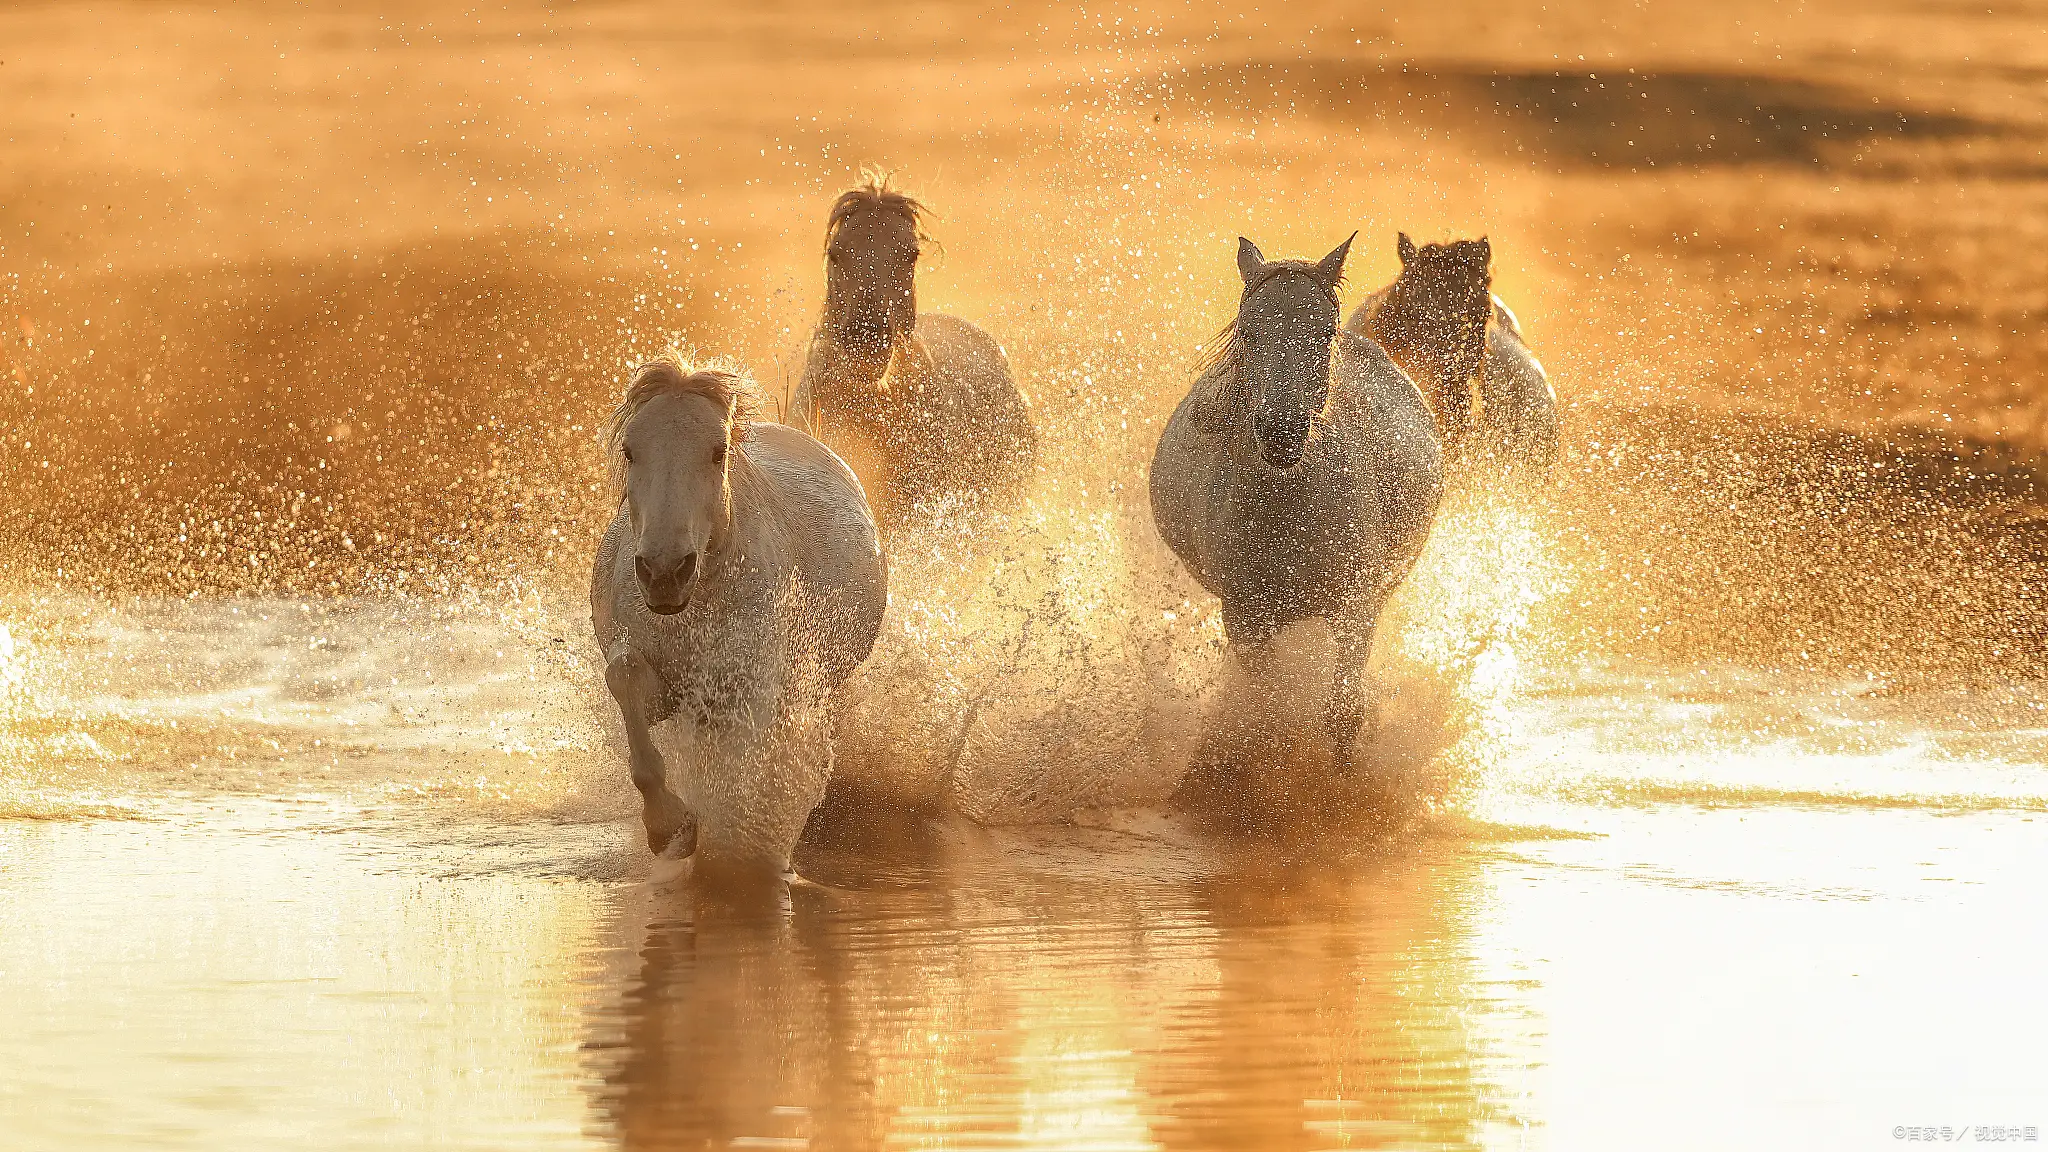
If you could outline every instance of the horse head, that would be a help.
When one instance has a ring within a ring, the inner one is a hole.
[[[1267,261],[1250,239],[1239,237],[1238,262],[1245,286],[1231,341],[1238,372],[1238,383],[1252,409],[1252,427],[1262,458],[1271,468],[1291,469],[1301,461],[1328,401],[1332,347],[1340,314],[1337,295],[1350,242],[1349,238],[1319,261]]]
[[[635,574],[646,606],[658,615],[681,613],[689,604],[703,576],[707,557],[721,549],[732,528],[731,467],[752,404],[749,386],[736,374],[715,370],[685,371],[666,359],[643,366],[635,374],[610,430],[612,459],[633,534]]]
[[[1464,387],[1479,373],[1486,355],[1486,327],[1492,315],[1489,242],[1485,237],[1442,244],[1430,243],[1418,248],[1405,233],[1398,233],[1397,248],[1403,267],[1397,283],[1412,336],[1441,367],[1442,378],[1424,383],[1451,393]]]
[[[833,206],[828,221],[826,250],[827,266],[826,325],[841,344],[856,352],[883,355],[914,329],[916,316],[915,271],[926,238],[920,225],[925,210],[916,200],[887,186],[886,179],[874,178],[840,196]]]

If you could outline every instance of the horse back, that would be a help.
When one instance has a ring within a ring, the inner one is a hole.
[[[906,382],[926,388],[922,402],[933,409],[948,441],[936,448],[975,479],[985,483],[1006,480],[1035,456],[1037,440],[1026,401],[1013,376],[1005,350],[988,332],[969,322],[946,314],[919,314],[910,362],[903,365]]]
[[[1498,295],[1491,296],[1493,308],[1493,327],[1504,332],[1519,341],[1523,338],[1518,318]]]
[[[1513,314],[1496,300],[1496,323],[1489,326],[1484,370],[1480,379],[1482,418],[1509,458],[1532,465],[1540,472],[1548,472],[1558,453],[1559,427],[1556,393],[1545,370],[1522,337]]]
[[[1391,282],[1365,297],[1353,311],[1344,325],[1344,330],[1356,336],[1375,340],[1379,338],[1376,326],[1382,308],[1395,285]]]

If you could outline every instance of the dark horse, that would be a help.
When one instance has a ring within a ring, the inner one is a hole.
[[[1014,491],[1034,465],[1037,441],[1023,397],[1015,384],[1003,348],[982,329],[952,316],[917,312],[915,272],[925,241],[922,204],[873,177],[836,199],[827,226],[827,291],[823,314],[807,348],[804,370],[786,419],[838,449],[861,474],[882,523],[898,524],[919,500],[952,495],[1005,495]]]
[[[1500,454],[1509,467],[1547,474],[1556,457],[1558,430],[1556,398],[1543,369],[1524,342],[1516,318],[1490,290],[1490,245],[1486,238],[1416,247],[1404,232],[1396,242],[1403,269],[1395,281],[1367,297],[1351,315],[1345,330],[1376,341],[1425,390],[1446,448],[1456,457],[1472,449],[1474,432],[1481,433],[1477,447]],[[1474,378],[1479,400],[1478,420],[1474,421]]]
[[[1337,667],[1326,719],[1339,770],[1349,770],[1361,722],[1377,722],[1377,694],[1366,681],[1365,668],[1378,618],[1388,598],[1413,567],[1431,527],[1443,490],[1441,451],[1427,405],[1417,388],[1376,343],[1338,329],[1338,292],[1349,239],[1319,262],[1266,260],[1249,240],[1240,238],[1238,262],[1244,285],[1238,315],[1212,363],[1200,374],[1163,433],[1152,464],[1150,491],[1154,517],[1162,536],[1205,589],[1220,598],[1227,640],[1248,669],[1258,665],[1278,630],[1311,617],[1327,620],[1337,644]]]

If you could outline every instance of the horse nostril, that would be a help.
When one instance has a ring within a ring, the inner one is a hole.
[[[652,568],[644,557],[636,556],[634,562],[636,576],[643,586],[652,584],[655,578]]]
[[[693,580],[698,561],[698,553],[693,552],[684,558],[676,571],[676,578],[679,584],[688,584]]]

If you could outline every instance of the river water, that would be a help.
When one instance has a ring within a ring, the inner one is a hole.
[[[0,802],[0,1127],[10,1148],[220,1147],[1876,1148],[1928,1130],[2048,1125],[2039,1046],[2048,1022],[2039,877],[2048,869],[2048,793],[2041,697],[2025,686],[1917,685],[1709,663],[1676,673],[1612,662],[1502,669],[1498,651],[1456,685],[1466,724],[1431,741],[1400,728],[1448,723],[1439,703],[1402,718],[1400,701],[1429,695],[1394,668],[1390,727],[1418,761],[1461,760],[1456,794],[1396,826],[1236,827],[1180,811],[1141,782],[1046,820],[972,818],[854,811],[799,851],[800,884],[769,905],[721,903],[650,871],[571,609],[547,602],[243,599],[106,603],[43,597],[12,603],[10,736]],[[1382,649],[1426,650],[1429,628],[1416,613]],[[898,627],[879,658],[901,667],[911,631]]]

